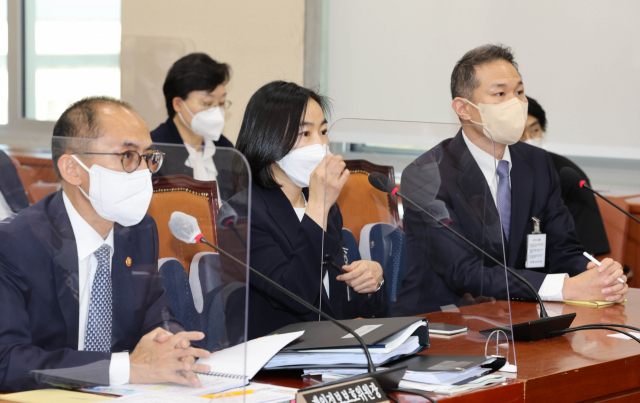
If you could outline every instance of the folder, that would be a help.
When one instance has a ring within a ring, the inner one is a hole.
[[[302,336],[282,350],[282,352],[317,349],[354,348],[361,346],[356,338],[329,321],[298,322],[282,328],[272,334],[277,334],[304,331]],[[419,322],[427,323],[427,319],[422,317],[398,317],[394,318],[383,318],[340,320],[339,322],[356,332],[369,347],[376,346],[383,341]],[[419,337],[419,345],[429,348],[429,339],[428,326],[421,326],[412,334]]]

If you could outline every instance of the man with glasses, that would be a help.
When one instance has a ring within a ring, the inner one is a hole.
[[[198,332],[185,332],[173,316],[158,273],[158,234],[155,222],[146,212],[152,197],[151,175],[162,167],[163,154],[151,148],[151,139],[145,123],[126,103],[106,97],[93,97],[76,102],[64,112],[54,127],[52,154],[55,169],[61,179],[62,189],[21,212],[9,223],[0,225],[0,391],[17,391],[51,386],[108,385],[112,384],[171,382],[192,386],[201,386],[194,372],[209,372],[208,366],[193,364],[196,358],[209,356],[208,352],[190,346],[190,341],[202,339],[204,335]]]
[[[227,64],[217,62],[204,53],[194,53],[183,57],[174,63],[167,75],[163,88],[168,116],[168,120],[150,133],[154,143],[176,144],[185,145],[181,147],[157,146],[168,155],[166,161],[157,176],[184,174],[198,180],[212,181],[217,179],[218,169],[231,166],[231,153],[216,153],[216,147],[226,147],[233,148],[233,144],[222,134],[225,121],[225,114],[232,103],[226,99],[226,85],[229,80],[229,68]],[[218,183],[222,200],[228,199],[232,194],[231,184]]]

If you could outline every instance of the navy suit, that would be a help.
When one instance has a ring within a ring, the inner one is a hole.
[[[182,147],[169,147],[156,144],[155,148],[166,153],[161,169],[153,175],[153,177],[181,174],[183,174],[193,178],[193,168],[184,165],[189,156],[188,152],[184,146],[184,143],[172,118],[168,118],[166,122],[161,125],[150,133],[153,142],[163,144],[173,144],[182,145]],[[228,200],[234,193],[231,181],[223,179],[234,177],[231,171],[232,161],[234,153],[230,152],[217,152],[213,157],[214,163],[219,174],[218,186],[220,190],[220,195],[221,200]],[[218,141],[214,141],[214,146],[219,147],[234,148],[233,144],[222,134]]]
[[[254,184],[251,188],[251,202],[250,265],[254,268],[318,308],[321,300],[322,310],[337,319],[362,317],[385,316],[387,299],[385,287],[373,294],[359,294],[350,289],[351,301],[348,300],[346,283],[336,280],[339,272],[321,265],[324,255],[329,254],[338,265],[344,265],[344,244],[342,236],[342,217],[337,204],[333,205],[329,213],[326,232],[306,214],[300,222],[291,204],[281,189],[264,189]],[[249,339],[266,335],[284,326],[297,322],[318,320],[319,316],[253,275],[250,279],[249,312]],[[319,283],[329,269],[330,300]],[[242,218],[246,209],[232,198],[229,202]],[[224,249],[232,236],[219,236],[220,246]],[[303,191],[308,199],[308,189]],[[237,197],[239,201],[247,197]]]
[[[15,166],[9,157],[2,151],[0,151],[0,192],[13,212],[16,213],[29,206],[29,202],[25,192],[25,190],[19,177]]]
[[[548,152],[533,146],[520,142],[509,147],[512,162],[510,239],[504,243],[507,265],[515,269],[538,290],[541,286],[547,273],[566,273],[573,276],[585,271],[588,260],[582,256],[584,250],[576,238],[573,221],[560,196],[560,181]],[[408,270],[398,302],[393,308],[394,315],[416,314],[439,310],[442,305],[464,305],[463,295],[473,298],[481,296],[508,299],[504,270],[443,228],[429,223],[421,214],[407,207],[404,215],[407,240],[407,260]],[[485,178],[466,145],[460,131],[454,138],[445,140],[410,164],[416,168],[436,162],[442,180],[436,198],[444,202],[452,220],[449,226],[459,232],[499,261],[503,261],[502,238],[497,208]],[[540,269],[525,269],[526,251],[526,235],[533,232],[532,216],[541,219],[541,232],[547,233],[546,260],[545,267]],[[534,296],[528,288],[512,276],[508,276],[508,290],[512,299],[532,300]],[[402,190],[405,191],[405,170]]]
[[[62,190],[44,197],[41,201],[19,213],[10,223],[0,224],[0,391],[16,391],[48,387],[42,380],[30,376],[29,371],[33,370],[70,368],[93,364],[95,376],[93,383],[108,385],[111,353],[78,351],[79,306],[78,297],[78,257],[74,233],[63,202]],[[114,224],[114,251],[111,270],[112,278],[112,352],[132,351],[143,335],[163,324],[161,310],[169,305],[157,268],[158,246],[158,235],[155,221],[148,215],[138,224],[129,228]],[[171,329],[178,332],[182,327],[171,317]],[[125,264],[129,257],[131,266]]]

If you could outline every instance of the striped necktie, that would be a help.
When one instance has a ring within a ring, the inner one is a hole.
[[[509,240],[510,228],[511,204],[511,192],[509,174],[509,162],[504,160],[498,161],[497,173],[499,181],[498,180],[497,204],[506,239]]]

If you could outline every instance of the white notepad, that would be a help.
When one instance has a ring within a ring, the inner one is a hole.
[[[304,331],[262,337],[214,353],[207,359],[199,359],[197,363],[210,365],[212,371],[207,374],[197,374],[203,386],[199,388],[193,388],[172,383],[156,384],[128,384],[119,386],[99,387],[83,389],[90,392],[111,394],[123,396],[138,393],[149,393],[160,392],[164,394],[179,395],[189,395],[198,396],[221,392],[226,390],[245,386],[268,361],[287,345],[302,335]]]

